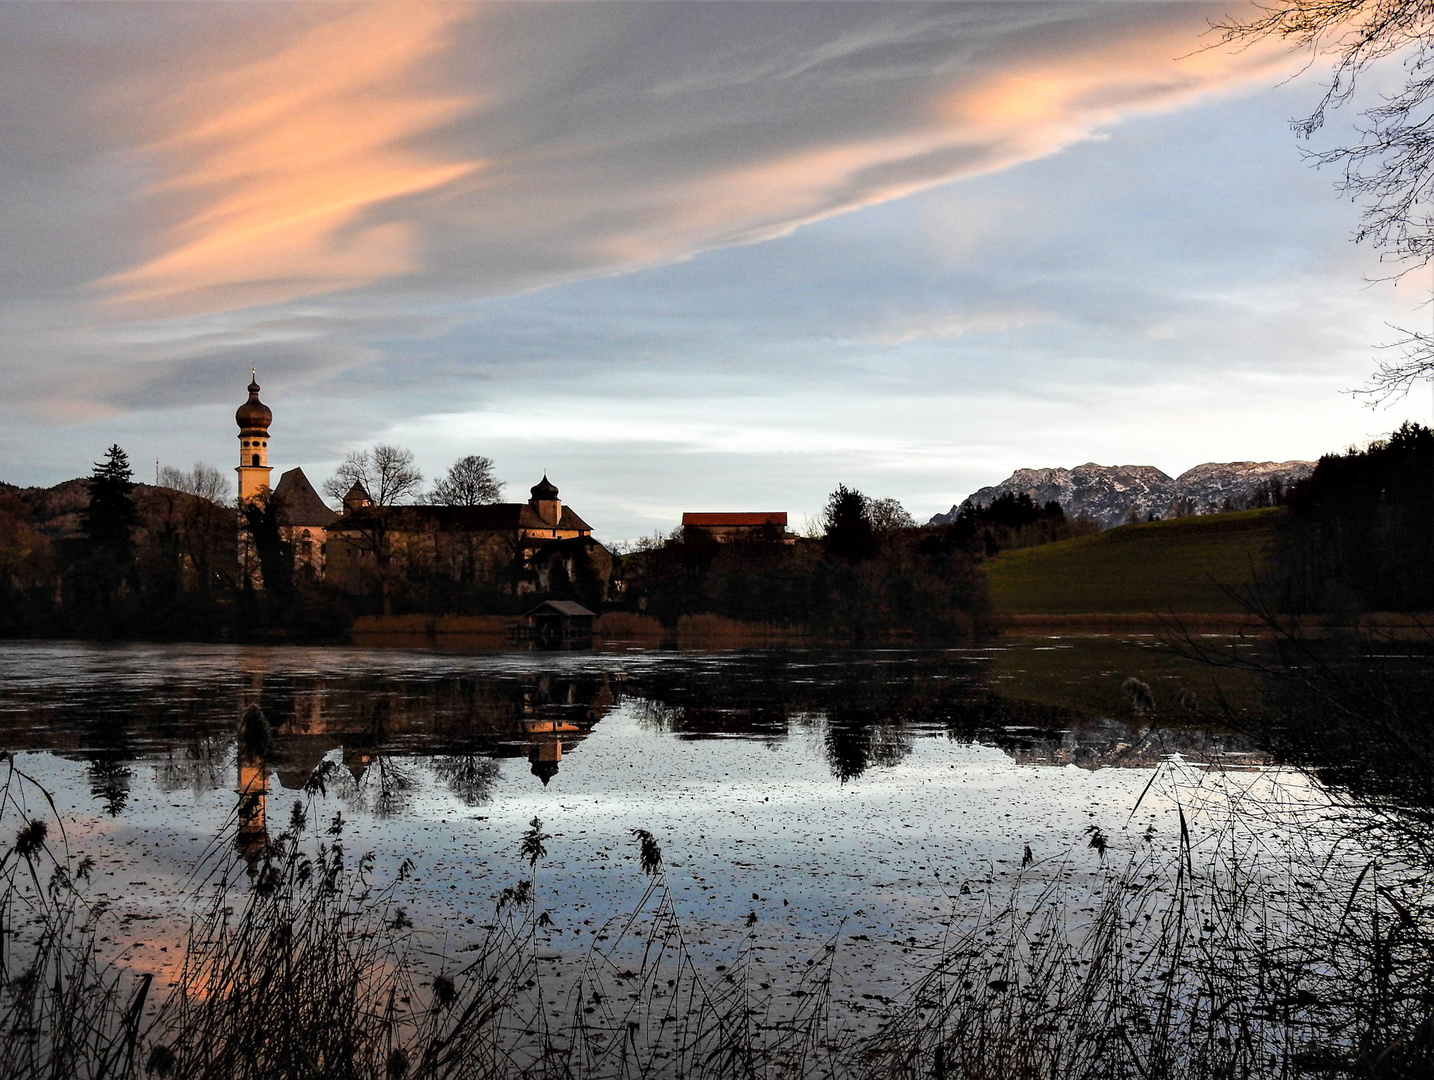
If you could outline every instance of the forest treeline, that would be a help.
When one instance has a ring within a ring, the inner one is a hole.
[[[240,572],[241,521],[232,503],[229,483],[217,469],[199,464],[191,471],[164,468],[155,485],[135,484],[126,454],[114,445],[88,477],[45,490],[0,486],[0,636],[217,640],[275,636],[342,640],[352,615],[347,606],[300,574],[278,572],[278,563],[293,556],[287,545],[268,543],[272,512],[246,522],[249,540],[274,572],[278,590],[258,591],[248,587]]]
[[[1289,510],[1277,530],[1271,569],[1265,588],[1270,605],[1289,613],[1353,613],[1375,611],[1405,612],[1434,610],[1434,430],[1408,421],[1388,437],[1340,454],[1323,455],[1312,475],[1289,490],[1284,500]]]
[[[228,496],[228,483],[217,469],[199,464],[191,471],[164,469],[156,485],[137,485],[124,450],[113,445],[87,478],[39,492],[0,487],[0,636],[216,640],[290,632],[306,638],[342,637],[348,621],[344,612],[314,596],[296,597],[290,608],[282,611],[272,597],[245,588],[238,569],[239,520]]]
[[[850,639],[897,633],[922,637],[966,636],[984,628],[987,602],[976,558],[1030,526],[979,515],[950,527],[920,529],[894,500],[873,499],[843,486],[832,494],[820,536],[722,544],[697,536],[646,545],[604,564],[608,580],[591,582],[561,541],[544,546],[541,581],[531,567],[434,566],[413,554],[423,546],[411,543],[390,553],[382,590],[339,586],[312,573],[281,533],[273,502],[235,512],[218,471],[199,465],[190,474],[167,469],[158,486],[136,485],[124,450],[115,445],[87,478],[44,492],[0,489],[0,635],[106,638],[342,640],[354,617],[379,613],[517,615],[545,597],[575,599],[597,610],[642,611],[672,625],[683,615],[710,614]],[[241,545],[247,546],[265,584],[257,590],[239,569]],[[369,506],[367,515],[402,517],[407,506]],[[41,526],[65,520],[64,536],[46,536]],[[520,572],[540,585],[518,589]]]
[[[123,450],[113,446],[89,478],[40,493],[0,485],[0,635],[197,639],[288,638],[342,640],[354,617],[378,613],[385,602],[397,614],[516,615],[546,597],[575,599],[596,610],[627,610],[652,616],[671,628],[683,615],[712,615],[852,641],[893,636],[936,638],[980,634],[988,625],[989,603],[980,562],[1003,551],[1076,538],[1098,530],[1091,519],[1067,516],[1058,502],[1038,504],[1025,494],[1005,494],[988,505],[965,503],[950,524],[918,526],[897,502],[838,485],[810,536],[770,535],[721,544],[699,529],[654,539],[602,563],[604,581],[578,571],[589,564],[555,548],[545,554],[541,573],[517,565],[521,551],[491,572],[429,565],[409,555],[393,558],[385,595],[338,587],[298,565],[268,506],[237,515],[220,472],[202,465],[189,472],[165,470],[157,486],[136,485]],[[1321,458],[1312,475],[1291,489],[1265,493],[1262,502],[1283,503],[1270,562],[1260,584],[1267,606],[1288,613],[1434,610],[1434,431],[1407,423],[1386,439]],[[240,541],[251,546],[270,588],[255,590],[239,571]],[[404,506],[374,511],[402,515]]]
[[[712,614],[740,621],[799,628],[812,634],[858,640],[900,633],[924,637],[968,636],[984,629],[989,606],[983,577],[972,556],[940,530],[917,528],[906,513],[891,513],[891,500],[876,500],[841,484],[830,496],[821,518],[819,536],[775,537],[720,543],[699,530],[689,530],[627,554],[623,564],[625,604],[673,626],[682,615]]]

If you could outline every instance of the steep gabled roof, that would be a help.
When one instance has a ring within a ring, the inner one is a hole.
[[[568,506],[563,506],[559,522],[557,528],[561,530],[578,531],[591,531],[591,527]],[[552,527],[549,523],[540,518],[529,504],[522,504],[527,512],[524,516],[523,524],[525,528],[544,529]]]
[[[340,516],[323,502],[307,479],[301,468],[294,468],[283,473],[273,495],[276,505],[279,524],[286,526],[303,526],[326,527]]]

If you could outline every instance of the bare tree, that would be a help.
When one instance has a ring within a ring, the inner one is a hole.
[[[342,520],[341,542],[348,543],[359,552],[373,555],[374,569],[379,583],[384,616],[391,615],[394,569],[393,544],[394,508],[420,490],[423,477],[415,466],[412,451],[381,442],[371,450],[350,451],[336,471],[323,485],[324,493],[340,501],[356,483],[367,496],[367,504],[347,511]]]
[[[172,466],[164,466],[159,473],[159,486],[167,488],[220,504],[228,502],[230,497],[230,485],[228,479],[220,470],[201,461],[196,463],[192,470],[187,472]]]
[[[1339,189],[1364,207],[1356,238],[1380,249],[1397,277],[1434,259],[1434,75],[1434,6],[1426,0],[1276,0],[1258,6],[1250,16],[1216,25],[1222,45],[1249,45],[1264,39],[1280,39],[1309,52],[1313,62],[1327,57],[1333,71],[1313,112],[1293,122],[1297,135],[1307,138],[1322,127],[1329,113],[1350,103],[1360,77],[1382,61],[1403,63],[1404,88],[1381,97],[1358,115],[1358,137],[1349,144],[1308,153],[1317,163],[1340,168]],[[1381,363],[1363,392],[1377,401],[1405,394],[1418,379],[1434,376],[1434,336],[1405,329],[1404,338],[1390,346],[1398,355]]]
[[[436,482],[427,500],[436,505],[467,506],[485,505],[497,502],[501,496],[504,484],[495,478],[493,460],[481,455],[468,455],[455,462],[448,470],[446,476]]]
[[[868,505],[868,513],[873,528],[879,535],[906,529],[913,529],[917,527],[917,523],[899,501],[893,498],[872,499]]]
[[[202,595],[208,595],[216,585],[228,578],[235,559],[234,540],[237,534],[229,480],[219,469],[200,461],[189,472],[168,465],[160,470],[158,478],[160,487],[190,498],[181,498],[172,494],[166,498],[162,508],[162,527],[172,533],[183,572],[185,563]]]
[[[323,485],[324,493],[341,501],[356,482],[361,486],[372,504],[378,507],[390,507],[399,504],[415,495],[421,488],[423,477],[415,465],[413,453],[406,448],[380,443],[371,450],[350,451],[336,471]]]

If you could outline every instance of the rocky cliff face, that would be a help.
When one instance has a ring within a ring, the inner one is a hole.
[[[1027,494],[1036,502],[1058,501],[1068,516],[1086,515],[1099,521],[1104,528],[1123,523],[1132,509],[1144,521],[1151,513],[1162,517],[1216,512],[1228,506],[1242,508],[1273,481],[1284,488],[1310,475],[1315,464],[1303,461],[1207,463],[1193,467],[1175,478],[1151,466],[1105,466],[1089,463],[1073,468],[1019,469],[1002,483],[977,490],[966,501],[988,505],[1002,494]],[[929,523],[942,524],[955,519],[960,503],[947,513],[935,515]]]

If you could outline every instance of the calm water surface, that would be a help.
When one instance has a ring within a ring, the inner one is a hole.
[[[327,779],[314,804],[326,820],[341,813],[348,849],[375,853],[377,878],[387,881],[406,857],[417,866],[402,895],[411,915],[448,955],[460,953],[492,918],[494,894],[523,875],[516,842],[535,816],[552,836],[538,874],[539,903],[555,920],[547,945],[555,957],[585,947],[607,919],[628,909],[644,888],[631,830],[649,829],[661,843],[685,921],[699,946],[720,957],[744,940],[752,917],[777,978],[834,935],[844,939],[843,962],[874,986],[891,977],[864,943],[897,943],[914,951],[939,940],[963,905],[997,894],[1030,845],[1040,873],[1095,880],[1099,856],[1088,844],[1091,825],[1109,835],[1116,855],[1153,826],[1158,843],[1174,843],[1176,800],[1188,810],[1276,781],[1285,799],[1311,791],[1301,775],[1273,769],[1240,739],[1187,723],[1138,723],[1114,691],[1130,671],[1159,672],[1146,644],[1025,641],[972,650],[689,654],[658,651],[460,655],[432,651],[10,643],[0,647],[0,744],[55,795],[72,852],[95,858],[95,890],[122,920],[110,943],[127,963],[162,966],[185,918],[197,869],[254,858],[319,768]],[[275,727],[274,750],[260,762],[237,752],[235,722],[249,705],[259,705]],[[237,791],[261,792],[263,809],[235,833]],[[1064,686],[1074,699],[1114,702],[1110,709],[1065,707]]]

